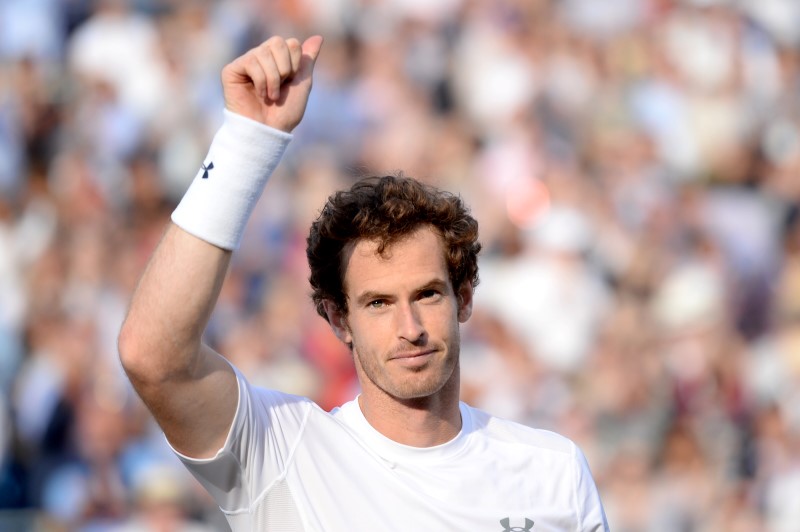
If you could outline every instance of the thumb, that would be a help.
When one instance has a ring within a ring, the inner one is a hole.
[[[301,48],[303,56],[299,72],[301,79],[312,72],[323,43],[323,37],[319,35],[311,36],[303,42]]]

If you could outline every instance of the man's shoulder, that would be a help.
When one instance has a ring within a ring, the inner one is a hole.
[[[575,454],[575,445],[573,441],[562,435],[552,431],[530,426],[511,420],[498,417],[477,408],[461,403],[469,411],[472,422],[472,432],[476,435],[500,443],[515,444],[533,449],[566,454],[571,456]]]

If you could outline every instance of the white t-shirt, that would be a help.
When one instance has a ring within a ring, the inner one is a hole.
[[[327,413],[309,399],[251,386],[237,369],[239,396],[237,411],[224,447],[212,459],[194,459],[178,454],[182,461],[216,500],[234,531],[331,531],[335,532],[448,531],[490,532],[599,531],[609,530],[599,496],[584,456],[574,443],[559,435],[500,419],[461,403],[462,429],[452,441],[428,449],[401,445],[379,434],[364,418],[356,400]]]

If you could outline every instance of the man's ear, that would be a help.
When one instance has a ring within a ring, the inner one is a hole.
[[[460,287],[456,295],[458,302],[458,320],[462,323],[466,322],[470,317],[472,312],[473,298],[473,287],[471,282],[465,281]]]
[[[322,303],[329,323],[335,335],[344,343],[349,346],[352,345],[352,337],[344,314],[334,302],[330,300],[324,300]]]

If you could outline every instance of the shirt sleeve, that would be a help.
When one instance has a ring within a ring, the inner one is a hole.
[[[602,503],[587,461],[583,453],[578,446],[573,444],[575,456],[575,495],[580,523],[579,530],[583,532],[609,532],[609,527]]]
[[[292,458],[293,451],[301,437],[313,403],[309,399],[252,386],[235,366],[238,386],[238,402],[235,416],[224,445],[213,458],[203,459],[190,458],[172,449],[188,469],[209,492],[223,511],[228,512],[245,511],[281,478]]]

